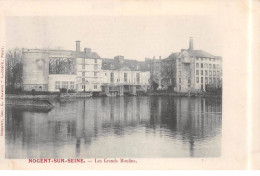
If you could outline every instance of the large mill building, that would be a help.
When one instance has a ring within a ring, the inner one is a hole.
[[[162,70],[160,82],[159,83],[161,87],[166,87],[171,86],[175,91],[180,92],[190,92],[205,91],[207,86],[209,86],[217,88],[222,86],[222,58],[219,56],[215,56],[205,51],[201,50],[195,50],[193,47],[193,40],[194,39],[190,38],[189,45],[189,49],[182,49],[181,52],[173,53],[169,56],[161,61],[161,70]]]
[[[144,69],[143,62],[125,60],[122,55],[118,60],[118,56],[113,59],[102,59],[96,52],[92,52],[90,48],[84,48],[84,52],[80,50],[80,41],[76,41],[76,51],[68,50],[54,50],[32,49],[23,49],[23,90],[28,91],[43,91],[58,92],[62,88],[79,92],[99,92],[103,90],[107,92],[121,90],[120,95],[127,91],[133,90],[135,94],[136,89],[147,89],[149,84],[150,74],[149,69],[142,70]]]

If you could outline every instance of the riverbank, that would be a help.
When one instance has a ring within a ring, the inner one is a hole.
[[[64,93],[60,94],[56,94],[40,95],[18,94],[7,94],[5,95],[6,99],[26,100],[45,100],[64,99],[72,99],[83,98],[96,97],[100,97],[105,96],[104,94],[100,94],[84,93]],[[222,97],[222,95],[220,94],[216,94],[204,92],[190,93],[175,92],[161,91],[150,91],[146,92],[138,93],[137,94],[136,96],[165,96],[182,97]],[[127,96],[134,96],[136,95],[124,95]]]
[[[79,98],[88,98],[92,96],[92,93],[62,93],[60,94],[51,94],[39,95],[21,94],[7,94],[5,95],[6,99],[14,99],[21,100],[25,99],[32,100],[45,100],[62,99]]]
[[[151,92],[145,93],[149,96],[168,96],[183,97],[217,97],[221,98],[222,96],[222,94],[216,94],[203,92],[202,94],[201,92],[195,93],[190,93],[174,92],[169,92],[163,91],[165,92],[160,91],[162,92],[158,91],[154,91],[156,92]]]

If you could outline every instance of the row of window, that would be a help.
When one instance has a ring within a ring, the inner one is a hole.
[[[113,83],[114,81],[114,73],[110,73],[110,82]],[[138,84],[140,81],[140,73],[136,73],[136,78]],[[124,73],[124,82],[127,82],[128,78],[128,74],[126,73]],[[120,79],[116,80],[119,81],[120,81]],[[106,76],[106,73],[105,74]]]
[[[86,65],[85,61],[85,58],[82,58],[82,69],[85,69],[85,63]],[[97,59],[95,59],[94,71],[95,70],[99,69],[98,68]]]
[[[68,82],[70,81],[55,81],[55,89],[65,88],[68,89],[74,89],[75,88],[74,83],[73,81]]]
[[[82,64],[85,64],[85,60],[87,59],[83,58],[82,59]],[[94,61],[95,64],[99,63],[97,62],[97,58],[95,58]]]
[[[196,63],[196,68],[206,68],[213,69],[211,68],[216,69],[216,68],[219,69],[220,67],[220,65],[218,64],[213,64],[203,63],[205,64],[201,63],[202,64]]]
[[[85,90],[86,88],[86,86],[84,85],[82,85],[82,90]],[[96,85],[94,85],[94,89],[97,89],[98,86]]]
[[[209,73],[209,77],[210,75],[211,77],[213,72],[213,76],[217,76],[215,75],[220,76],[220,72],[218,70],[217,72],[215,71],[211,72],[213,71],[209,71],[205,70],[206,71],[201,70],[200,73],[200,75],[203,75],[205,72],[205,76],[208,76]],[[196,75],[199,75],[199,70],[196,70]]]
[[[206,84],[210,83],[208,84],[214,83],[215,85],[216,81],[220,82],[220,78],[218,78],[212,77],[214,78],[208,77],[210,78],[206,77],[205,78],[205,82]],[[203,83],[204,78],[202,76],[201,78],[201,82],[199,78],[200,77],[196,77],[196,83]],[[188,84],[190,84],[191,83],[190,78],[189,76],[188,78]],[[179,78],[179,83],[181,83],[181,78]]]
[[[205,61],[209,61],[207,60],[212,61],[214,62],[219,60],[218,59],[210,58],[196,58],[197,62],[198,60]]]
[[[207,83],[212,84],[212,83],[215,84],[217,80],[219,82],[220,82],[220,79],[218,78],[216,79],[214,76],[213,78],[209,77],[210,78],[205,77],[205,84],[209,84]],[[200,80],[199,77],[196,77],[196,83],[203,83],[204,79],[202,76]]]
[[[87,72],[82,72],[82,76],[85,77],[85,73]],[[94,76],[97,76],[98,72],[94,72]]]

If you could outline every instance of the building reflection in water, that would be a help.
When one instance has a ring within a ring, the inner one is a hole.
[[[26,109],[17,108],[13,106],[6,106],[6,158],[55,158],[76,157],[80,158],[97,157],[216,157],[220,156],[221,146],[221,132],[222,104],[221,99],[174,97],[105,97],[103,98],[92,98],[84,100],[57,102],[52,103],[56,106],[50,112],[42,111],[33,111]]]

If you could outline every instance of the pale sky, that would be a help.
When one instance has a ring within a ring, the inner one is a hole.
[[[189,37],[193,37],[194,45],[194,49],[201,49],[217,56],[222,56],[223,51],[222,49],[225,39],[224,30],[228,27],[221,25],[221,19],[216,16],[203,16],[205,15],[193,16],[188,16],[101,16],[75,17],[8,17],[6,20],[6,48],[12,48],[16,47],[23,48],[44,48],[48,47],[53,49],[60,47],[70,50],[75,50],[75,40],[81,40],[81,50],[87,47],[98,53],[103,58],[112,58],[117,55],[123,55],[126,59],[144,60],[145,57],[151,57],[155,56],[164,58],[168,56],[173,52],[178,52],[183,48],[188,48],[189,42]]]

